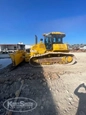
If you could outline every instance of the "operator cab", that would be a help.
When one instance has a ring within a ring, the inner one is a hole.
[[[62,44],[63,42],[63,37],[65,37],[65,34],[64,34],[60,32],[52,32],[48,34],[43,34],[44,38],[44,42],[47,50],[52,50],[53,48],[53,44]]]

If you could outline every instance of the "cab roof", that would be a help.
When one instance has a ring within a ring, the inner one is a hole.
[[[47,36],[46,37],[50,35],[56,35],[61,37],[65,37],[67,35],[65,33],[59,32],[52,32],[48,33],[44,33],[43,36]]]

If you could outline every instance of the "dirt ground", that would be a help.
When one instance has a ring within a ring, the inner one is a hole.
[[[23,112],[16,112],[18,113],[13,112],[12,115],[86,115],[86,53],[79,52],[77,53],[74,52],[73,54],[75,55],[77,59],[77,63],[73,65],[54,65],[46,66],[39,68],[34,68],[29,65],[30,64],[25,63],[22,64],[14,70],[13,71],[9,71],[10,66],[4,69],[0,72],[0,115],[5,115],[6,111],[2,105],[4,101],[10,98],[15,97],[15,92],[19,89],[20,85],[20,80],[24,79],[24,84],[21,91],[20,96],[21,97],[25,97],[30,98],[36,101],[37,102],[37,106],[33,111]],[[7,79],[8,77],[8,81]],[[5,82],[4,80],[5,78]]]

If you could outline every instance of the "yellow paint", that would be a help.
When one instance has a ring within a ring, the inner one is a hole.
[[[21,51],[19,50],[14,53],[10,53],[9,56],[10,56],[13,63],[13,66],[17,66],[18,65],[22,62],[24,61],[25,52],[22,50]]]
[[[25,52],[25,62],[29,62],[30,57],[30,53]]]
[[[20,64],[21,62],[25,60],[27,62],[29,62],[29,59],[34,56],[39,55],[45,54],[47,52],[63,52],[61,53],[65,52],[69,52],[67,44],[53,44],[53,50],[49,51],[47,51],[47,50],[44,43],[40,42],[41,43],[35,44],[30,48],[30,53],[27,52],[23,50],[19,50],[14,53],[9,54],[13,63],[14,66],[16,66]],[[58,63],[63,63],[70,62],[74,59],[70,56],[68,57],[63,56],[62,59],[62,61]],[[58,34],[62,35],[63,38],[65,35],[64,33],[58,32],[52,32],[48,34]],[[35,61],[38,62],[37,58]],[[46,34],[43,34],[44,37]],[[51,63],[47,63],[45,64],[49,64]],[[60,56],[59,53],[58,56]],[[50,58],[50,55],[49,56]]]
[[[67,58],[67,62],[69,63],[73,61],[73,57],[69,56]]]
[[[53,44],[53,51],[59,51],[59,52],[61,51],[66,52],[64,51],[69,52],[67,44]]]
[[[45,43],[40,42],[40,43],[33,45],[30,50],[30,56],[36,55],[39,54],[44,54],[46,50],[46,48],[44,44]]]

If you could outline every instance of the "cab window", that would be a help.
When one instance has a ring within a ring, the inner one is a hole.
[[[62,43],[62,38],[53,38],[53,43]]]

